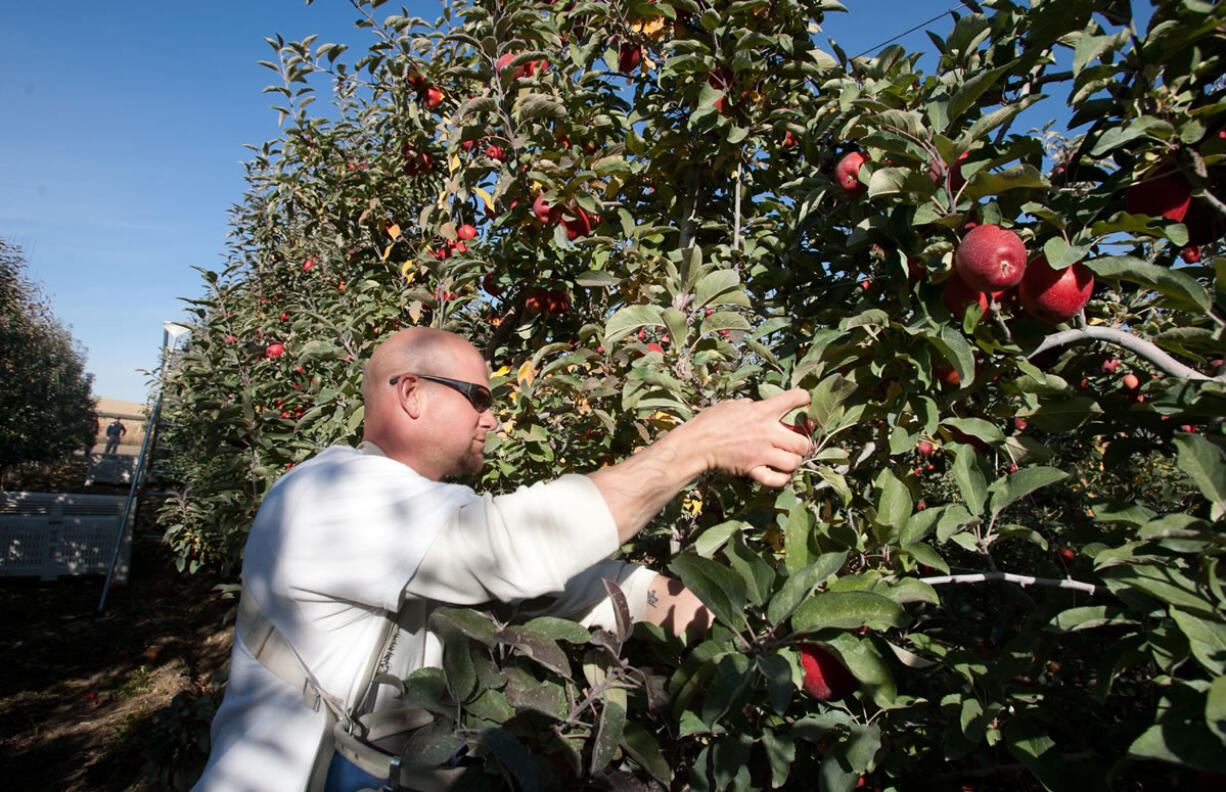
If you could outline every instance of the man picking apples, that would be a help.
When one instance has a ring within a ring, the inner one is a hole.
[[[481,471],[486,434],[496,428],[485,360],[466,340],[439,329],[413,328],[394,334],[379,346],[368,361],[362,385],[365,414],[364,440],[355,448],[334,445],[286,474],[270,489],[252,525],[243,561],[243,588],[226,697],[212,724],[212,753],[197,790],[296,790],[330,788],[443,788],[449,771],[401,772],[398,764],[364,771],[334,751],[333,734],[341,741],[357,716],[399,706],[393,687],[374,684],[375,676],[403,679],[420,667],[442,665],[442,643],[428,628],[428,616],[437,605],[521,602],[547,595],[555,598],[551,613],[611,627],[615,615],[602,581],[611,578],[624,590],[632,617],[658,624],[675,633],[705,629],[708,614],[696,597],[678,583],[643,567],[609,560],[609,556],[632,537],[694,478],[708,470],[749,477],[768,486],[783,486],[810,448],[810,441],[782,425],[781,416],[808,403],[808,393],[794,389],[762,401],[740,400],[717,403],[620,463],[586,475],[568,475],[496,497],[444,480]]]

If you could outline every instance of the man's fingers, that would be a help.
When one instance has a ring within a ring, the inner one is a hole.
[[[783,487],[791,481],[791,474],[777,471],[765,466],[758,466],[749,471],[750,477],[762,484],[766,486],[777,488]]]
[[[809,405],[810,395],[807,390],[798,388],[785,391],[763,400],[759,403],[771,411],[775,418],[780,419],[787,413],[799,407]]]

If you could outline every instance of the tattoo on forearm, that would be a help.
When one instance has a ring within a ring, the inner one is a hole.
[[[647,599],[648,605],[653,607],[658,604],[658,598],[653,588],[649,590],[647,594]]]

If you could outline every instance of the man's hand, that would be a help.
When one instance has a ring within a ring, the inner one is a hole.
[[[691,481],[703,472],[715,471],[748,476],[765,485],[783,487],[810,449],[811,442],[781,424],[782,415],[809,403],[808,391],[796,388],[761,401],[743,399],[719,403],[707,409],[619,464],[593,472],[588,477],[596,484],[617,524],[620,540],[625,542],[635,534]]]
[[[793,389],[761,401],[741,399],[719,403],[703,411],[676,431],[685,435],[685,440],[703,453],[706,470],[716,470],[735,475],[746,475],[765,485],[779,487],[790,481],[790,473],[798,467],[811,448],[811,442],[780,423],[784,414],[809,403],[809,393],[802,389]]]

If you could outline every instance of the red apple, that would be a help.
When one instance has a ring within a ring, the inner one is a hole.
[[[1198,245],[1190,245],[1183,248],[1180,253],[1180,257],[1185,263],[1192,264],[1198,263],[1201,258],[1201,247]]]
[[[862,195],[867,190],[867,186],[858,180],[858,173],[867,159],[862,152],[854,151],[845,155],[837,164],[835,170],[835,180],[842,192],[849,196],[855,196]]]
[[[836,700],[843,698],[859,689],[861,683],[837,658],[821,646],[814,644],[800,644],[801,661],[804,672],[803,687],[809,694],[822,701]]]
[[[284,347],[282,343],[272,343],[266,347],[265,356],[270,359],[282,356],[284,352]]]
[[[781,421],[783,426],[805,437],[812,437],[817,428],[817,423],[805,414],[801,412],[796,417],[793,424],[790,425],[785,422]]]
[[[500,161],[505,161],[506,157],[504,150],[498,145],[492,144],[486,148],[485,153],[486,156],[492,159]]]
[[[1124,387],[1129,390],[1134,390],[1138,388],[1140,383],[1138,378],[1135,374],[1129,373],[1121,377],[1121,382]]]
[[[658,343],[652,342],[646,345],[648,350],[656,352],[663,354],[664,350]]]
[[[567,213],[562,216],[562,222],[566,229],[568,239],[573,240],[581,236],[585,236],[591,233],[593,227],[599,223],[599,217],[586,212],[580,207],[575,207],[572,213]]]
[[[308,258],[302,265],[302,271],[308,271],[315,266],[315,262],[311,259]]]
[[[1188,211],[1191,199],[1191,187],[1178,170],[1171,170],[1135,183],[1128,188],[1126,196],[1126,211],[1130,214],[1140,214],[1163,217],[1178,222],[1183,221]]]
[[[933,364],[933,372],[939,381],[955,386],[960,385],[960,376],[953,366],[942,364]]]
[[[1066,547],[1058,547],[1058,553],[1065,562],[1073,562],[1076,558],[1076,552],[1070,548]]]
[[[457,228],[457,237],[462,240],[472,240],[477,234],[475,227],[469,224],[463,224]]]
[[[1189,246],[1199,246],[1209,244],[1223,237],[1226,233],[1226,218],[1205,199],[1197,199],[1192,202],[1183,221],[1187,228],[1189,237],[1188,242]]]
[[[498,58],[496,62],[496,70],[500,72],[513,60],[517,53],[505,53]]]
[[[964,152],[957,157],[954,164],[950,166],[943,163],[931,162],[928,168],[928,174],[934,184],[940,186],[947,171],[950,185],[952,191],[956,193],[965,183],[961,168],[963,162],[969,156],[969,152]]]
[[[487,294],[496,297],[501,294],[501,288],[497,284],[494,277],[494,273],[490,272],[485,274],[483,278],[483,287]]]
[[[1118,358],[1113,358],[1103,362],[1100,367],[1100,371],[1104,374],[1114,373],[1120,362]]]
[[[641,63],[642,55],[641,47],[631,42],[625,42],[621,44],[619,51],[619,71],[624,74],[628,74],[639,68]]]
[[[991,292],[1010,289],[1022,280],[1026,267],[1026,249],[1020,237],[1012,231],[993,224],[978,225],[966,233],[955,254],[955,267],[964,282],[972,289],[983,292]]]
[[[942,295],[942,301],[954,316],[960,319],[964,316],[968,304],[977,303],[981,310],[981,314],[986,315],[989,307],[988,297],[984,292],[975,290],[969,287],[956,272],[946,281],[944,291]]]
[[[537,196],[533,204],[533,212],[537,219],[542,223],[547,223],[556,222],[560,215],[560,211],[555,207],[551,207],[542,195]]]
[[[427,107],[432,108],[437,107],[443,101],[443,94],[441,90],[436,87],[432,86],[425,90],[425,103]]]
[[[926,440],[920,440],[917,444],[917,450],[921,456],[927,457],[933,452],[934,448],[933,444],[930,441]]]
[[[1056,270],[1050,267],[1044,255],[1039,255],[1028,263],[1018,290],[1022,305],[1030,315],[1042,321],[1053,323],[1064,322],[1078,313],[1088,301],[1093,291],[1094,283],[1093,273],[1080,262],[1076,262],[1062,270]]]

